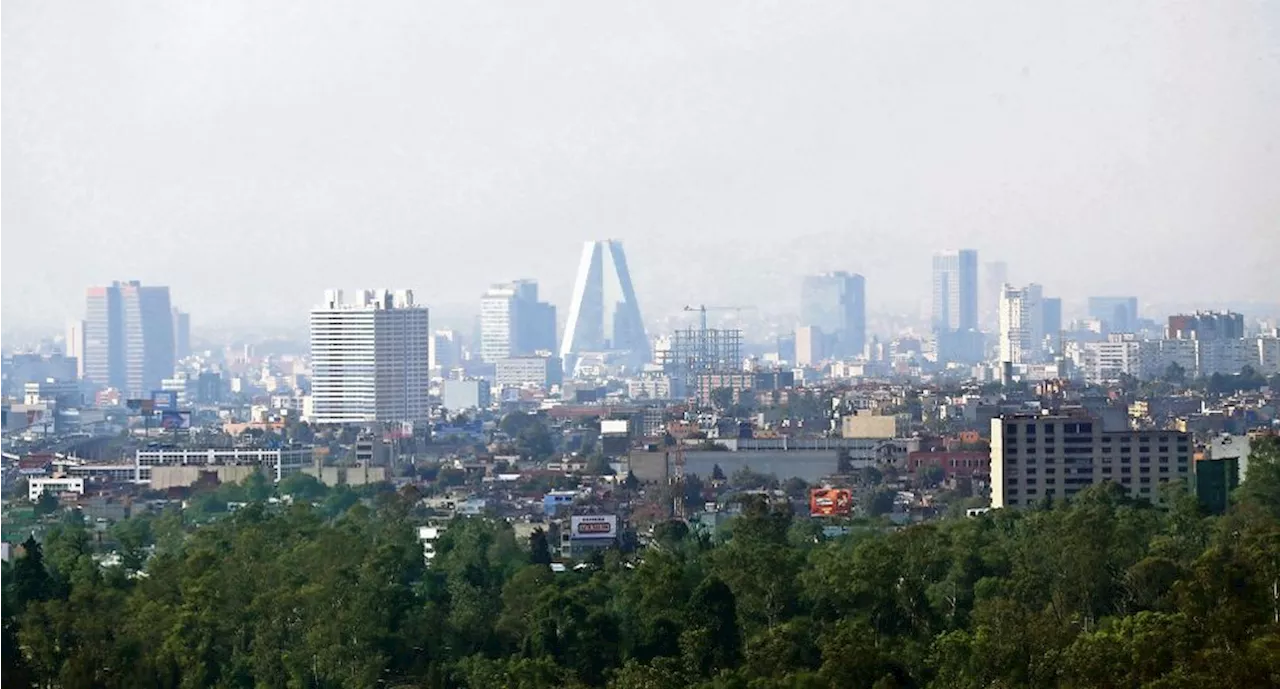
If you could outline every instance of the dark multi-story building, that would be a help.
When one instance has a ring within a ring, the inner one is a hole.
[[[1138,327],[1138,301],[1136,297],[1128,296],[1096,296],[1088,298],[1088,311],[1090,318],[1098,320],[1102,325],[1103,333],[1135,333]]]
[[[84,378],[94,384],[117,388],[130,397],[144,397],[152,390],[160,388],[160,381],[173,375],[175,359],[175,333],[168,287],[143,286],[137,280],[100,287],[91,287],[87,292],[84,331]]]
[[[1066,413],[1051,415],[1006,415],[992,420],[991,465],[993,507],[1012,507],[1033,505],[1047,497],[1054,500],[1068,499],[1087,486],[1109,481],[1119,484],[1131,497],[1157,503],[1161,500],[1160,485],[1168,482],[1189,480],[1191,473],[1191,439],[1189,434],[1175,431],[1105,431],[1102,420],[1083,413]]]
[[[1169,315],[1166,333],[1167,339],[1193,339],[1205,341],[1240,339],[1244,337],[1244,323],[1242,314],[1230,312],[1196,312],[1192,314]]]
[[[862,275],[845,272],[835,272],[808,276],[803,279],[801,295],[801,325],[817,327],[832,339],[826,345],[826,350],[838,357],[860,356],[863,352],[866,340],[866,312],[865,279]]]

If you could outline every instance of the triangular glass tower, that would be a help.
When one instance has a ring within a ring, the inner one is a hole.
[[[630,276],[621,242],[616,240],[586,241],[580,260],[571,304],[560,352],[566,372],[571,372],[574,361],[583,354],[611,352],[625,353],[624,360],[629,365],[639,367],[650,360],[649,343]],[[616,287],[616,299],[606,311],[605,253],[608,253],[614,279],[609,286]],[[612,337],[606,338],[606,315],[612,318]]]

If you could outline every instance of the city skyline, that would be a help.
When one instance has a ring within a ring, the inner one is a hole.
[[[849,269],[876,285],[872,309],[915,310],[928,298],[926,257],[932,248],[967,246],[1074,302],[1096,294],[1156,295],[1174,304],[1262,300],[1280,292],[1280,277],[1269,266],[1280,205],[1280,63],[1269,48],[1280,40],[1280,16],[1269,6],[1190,7],[1174,16],[1100,2],[1077,3],[1069,30],[1050,32],[1051,15],[996,3],[937,4],[924,14],[887,7],[744,8],[730,16],[708,8],[648,9],[601,7],[570,9],[438,7],[392,2],[295,14],[257,12],[231,1],[201,12],[185,4],[161,14],[45,3],[6,5],[3,156],[10,179],[3,189],[5,323],[58,327],[76,312],[80,288],[124,274],[171,287],[199,323],[247,325],[289,321],[342,270],[347,284],[412,284],[432,306],[464,305],[503,275],[538,278],[546,299],[564,308],[573,287],[561,264],[565,247],[601,234],[625,240],[647,311],[668,314],[686,303],[753,303],[774,310],[804,274]],[[1180,269],[1192,257],[1214,255],[1228,236],[1236,259],[1212,280],[1192,280]],[[335,26],[357,27],[341,36],[353,49],[331,55]],[[226,278],[249,265],[262,268],[250,284]],[[321,270],[273,270],[280,259]],[[249,46],[241,46],[229,27],[248,27]],[[560,49],[538,50],[552,36]]]

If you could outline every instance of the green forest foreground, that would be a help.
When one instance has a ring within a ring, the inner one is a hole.
[[[480,519],[456,520],[439,543],[435,563],[426,568],[406,498],[391,492],[332,517],[305,504],[272,511],[259,503],[186,533],[175,514],[156,532],[157,552],[139,575],[140,557],[106,569],[93,563],[90,536],[78,525],[63,526],[4,570],[3,686],[120,687],[647,687],[1109,687],[1180,688],[1280,686],[1280,452],[1273,443],[1256,457],[1228,515],[1206,518],[1189,495],[1177,495],[1168,511],[1132,504],[1110,486],[1097,486],[1067,505],[892,529],[872,526],[835,540],[822,540],[819,523],[758,502],[748,503],[727,537],[711,544],[674,523],[659,527],[656,546],[635,554],[609,553],[589,571],[554,574],[546,567],[545,537],[521,544],[504,523]]]

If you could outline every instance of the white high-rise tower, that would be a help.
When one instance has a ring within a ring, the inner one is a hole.
[[[1016,364],[1037,363],[1041,357],[1041,347],[1044,337],[1044,301],[1041,285],[1033,284],[1020,288],[1005,284],[1002,289],[999,312],[1000,335],[999,344],[1000,361]]]
[[[310,332],[312,367],[312,422],[322,424],[353,424],[425,421],[428,417],[429,358],[430,333],[427,308],[414,304],[412,291],[361,290],[355,303],[344,303],[341,290],[327,290],[323,304],[310,312]]]
[[[621,242],[616,240],[586,241],[581,256],[568,318],[560,351],[567,372],[572,370],[572,362],[583,353],[613,351],[626,352],[626,361],[633,366],[638,366],[650,360],[650,347],[627,265]],[[612,306],[611,313],[606,309],[604,256],[607,250],[618,290],[618,299]],[[606,315],[612,318],[612,337],[606,339]]]

